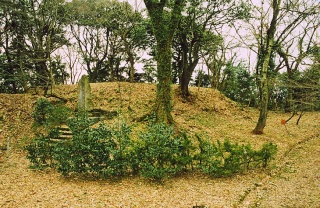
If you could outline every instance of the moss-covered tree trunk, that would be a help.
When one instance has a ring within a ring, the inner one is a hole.
[[[158,79],[156,99],[155,103],[155,107],[154,109],[156,114],[156,118],[158,122],[173,123],[173,119],[171,113],[171,74],[172,72],[171,61],[170,61],[172,57],[171,44],[166,43],[162,43],[157,46],[157,79]]]
[[[171,66],[172,52],[172,42],[174,33],[177,27],[182,15],[181,14],[185,0],[175,0],[173,4],[168,1],[164,0],[157,1],[153,0],[144,0],[149,15],[151,19],[153,30],[157,44],[156,50],[157,72],[157,81],[158,81],[156,98],[154,108],[156,119],[159,123],[163,122],[168,124],[173,123],[173,119],[171,113],[171,76],[172,70]]]
[[[254,130],[253,131],[254,134],[262,134],[265,126],[266,126],[266,124],[268,109],[269,92],[268,85],[268,79],[267,74],[269,63],[271,53],[271,49],[272,45],[269,45],[269,46],[265,55],[264,56],[263,64],[261,74],[261,78],[260,82],[261,86],[260,85],[261,92],[260,109],[259,118],[256,126]],[[271,44],[272,40],[270,43]]]
[[[268,78],[267,74],[268,74],[269,63],[274,43],[274,36],[277,28],[277,21],[280,9],[281,1],[282,0],[273,0],[272,2],[273,14],[271,22],[269,27],[267,31],[266,44],[266,50],[263,55],[262,58],[262,65],[260,81],[261,86],[260,87],[261,91],[260,110],[259,118],[255,128],[253,131],[254,134],[262,134],[266,124],[268,109],[269,92],[268,87]]]

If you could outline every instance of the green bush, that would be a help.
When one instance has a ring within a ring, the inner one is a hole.
[[[53,128],[58,125],[65,123],[72,114],[72,111],[68,108],[60,104],[58,104],[55,106],[48,101],[48,100],[44,98],[40,98],[39,100],[38,98],[33,114],[34,122],[33,126],[36,128],[43,126],[47,128]]]
[[[55,159],[57,162],[58,171],[64,175],[68,175],[72,173],[79,173],[87,175],[95,175],[104,178],[108,177],[121,176],[125,175],[128,169],[127,164],[128,158],[126,158],[126,151],[125,147],[126,145],[124,141],[117,136],[120,135],[124,138],[129,137],[125,134],[129,133],[124,125],[120,131],[105,127],[103,124],[98,127],[96,128],[87,128],[75,134],[70,142],[59,143],[55,151]]]
[[[73,131],[73,136],[71,141],[67,142],[59,143],[55,151],[55,156],[54,158],[57,162],[57,168],[63,175],[67,175],[71,173],[94,174],[100,175],[104,177],[112,175],[112,171],[109,165],[111,161],[112,150],[115,148],[116,144],[112,139],[112,134],[110,130],[106,128],[101,124],[98,128],[86,128],[80,131]]]
[[[47,122],[48,124],[49,114],[52,112],[53,106],[48,100],[44,98],[41,98],[37,100],[35,109],[33,113],[34,123],[34,125],[45,125]]]
[[[90,121],[87,116],[81,116],[70,121],[69,125],[73,135],[72,140],[68,142],[60,143],[56,146],[54,159],[57,161],[57,165],[58,171],[64,175],[68,175],[72,173],[79,173],[89,175],[96,175],[100,177],[107,177],[122,176],[128,173],[129,166],[128,162],[130,154],[128,148],[131,142],[129,136],[131,131],[129,127],[125,125],[122,125],[119,130],[114,129],[101,124],[96,128],[90,128]]]
[[[277,147],[272,143],[268,143],[264,144],[261,150],[253,150],[250,144],[245,145],[233,144],[228,140],[225,140],[222,144],[219,140],[216,144],[205,139],[202,139],[199,135],[197,137],[199,144],[199,153],[194,156],[194,160],[198,161],[197,167],[205,173],[210,175],[216,177],[228,176],[235,173],[240,173],[252,168],[262,167],[266,167],[268,162],[273,158],[277,151]]]
[[[26,146],[25,148],[28,152],[27,157],[30,161],[32,163],[32,167],[35,168],[42,169],[48,167],[53,167],[54,165],[53,157],[54,151],[56,147],[54,142],[51,141],[51,138],[57,138],[60,134],[58,130],[56,129],[51,129],[48,135],[38,134],[35,138],[32,143]]]
[[[267,143],[263,144],[262,149],[255,154],[256,158],[255,160],[257,161],[255,166],[256,168],[259,164],[259,159],[261,162],[261,166],[264,168],[266,168],[268,164],[275,156],[277,152],[277,146],[270,142],[271,143]]]
[[[91,175],[104,178],[109,177],[116,177],[128,175],[139,175],[149,179],[158,180],[162,180],[185,171],[191,171],[195,168],[206,174],[215,177],[220,177],[243,172],[251,168],[266,167],[269,162],[273,158],[277,151],[277,147],[271,143],[264,144],[260,150],[254,150],[249,144],[245,145],[233,144],[229,140],[213,142],[206,138],[196,135],[197,142],[193,142],[185,132],[177,133],[174,131],[172,126],[168,126],[164,124],[151,124],[146,131],[140,133],[137,139],[132,139],[131,134],[131,128],[124,124],[116,128],[101,124],[97,127],[92,127],[93,123],[86,113],[80,113],[73,118],[69,118],[72,114],[71,111],[63,106],[54,106],[45,99],[39,99],[34,112],[34,117],[35,127],[39,129],[33,142],[25,147],[28,153],[27,157],[35,168],[42,169],[46,167],[54,167],[65,176],[76,173],[76,174]],[[67,124],[72,132],[72,138],[63,140],[59,139],[60,131],[55,127],[63,123]],[[44,126],[46,131],[42,130]]]
[[[68,117],[72,114],[70,109],[64,106],[58,104],[57,106],[52,105],[48,100],[44,98],[37,99],[37,102],[33,114],[34,121],[33,126],[36,130],[35,137],[32,143],[26,146],[25,150],[26,149],[28,153],[27,157],[31,162],[33,167],[37,168],[42,169],[49,166],[52,167],[54,166],[54,160],[53,160],[55,148],[57,143],[51,140],[59,137],[60,133],[57,127],[61,124],[67,122]]]
[[[169,176],[174,175],[184,170],[188,169],[192,162],[192,158],[190,152],[193,148],[192,144],[190,140],[185,133],[177,135],[174,135],[173,128],[164,124],[154,124],[149,127],[147,131],[140,134],[138,142],[136,142],[135,147],[135,160],[132,164],[134,170],[139,170],[139,174],[147,178],[158,180],[161,180]]]

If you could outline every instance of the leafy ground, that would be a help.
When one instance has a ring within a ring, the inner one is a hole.
[[[31,135],[32,110],[39,95],[12,95],[0,94],[0,207],[192,207],[196,205],[203,205],[207,207],[319,207],[320,201],[320,118],[319,112],[307,112],[302,118],[299,125],[295,124],[297,116],[286,124],[287,129],[280,123],[281,119],[287,119],[291,115],[278,112],[270,112],[264,134],[259,136],[251,134],[257,120],[258,110],[239,106],[215,90],[202,88],[190,88],[193,96],[188,100],[183,100],[178,95],[177,86],[173,86],[174,92],[173,111],[174,119],[178,127],[185,129],[191,134],[200,133],[209,135],[212,140],[222,140],[229,138],[232,142],[245,143],[250,142],[255,147],[259,147],[266,142],[272,142],[278,145],[278,152],[276,160],[265,170],[256,170],[226,178],[209,178],[203,175],[191,174],[179,176],[169,180],[162,184],[154,184],[137,177],[124,179],[120,181],[98,180],[85,180],[81,178],[64,178],[54,171],[49,169],[41,172],[29,169],[29,162],[25,157],[24,147],[30,140]],[[150,84],[110,83],[91,84],[93,95],[93,100],[95,107],[112,112],[117,111],[119,115],[108,122],[116,125],[120,122],[126,122],[132,125],[137,132],[144,127],[136,121],[149,112],[155,93],[155,86]],[[77,94],[77,86],[60,86],[55,90],[55,94],[68,100],[67,105],[73,108],[76,104]],[[4,150],[7,144],[10,139],[10,150]]]

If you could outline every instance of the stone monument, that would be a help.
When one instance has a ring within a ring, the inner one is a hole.
[[[79,81],[78,84],[78,103],[77,107],[78,111],[88,111],[92,110],[93,106],[91,95],[91,89],[88,76],[87,75],[83,75]]]

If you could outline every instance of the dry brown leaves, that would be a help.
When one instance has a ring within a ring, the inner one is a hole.
[[[6,138],[11,137],[12,147],[10,151],[3,151],[0,155],[0,207],[191,207],[196,205],[204,205],[210,207],[318,207],[320,200],[319,188],[320,146],[319,134],[320,124],[320,118],[319,113],[305,113],[298,126],[294,119],[286,124],[288,132],[281,123],[281,119],[287,119],[290,115],[270,111],[265,130],[265,134],[258,136],[250,134],[258,118],[258,110],[238,107],[237,104],[224,97],[220,92],[211,89],[197,88],[191,88],[192,97],[187,100],[181,98],[178,93],[177,86],[173,86],[173,113],[174,119],[178,126],[186,130],[191,134],[197,133],[206,134],[213,140],[220,140],[229,139],[234,142],[245,143],[250,142],[255,147],[259,147],[266,142],[272,142],[278,145],[279,152],[272,168],[262,171],[257,170],[228,178],[216,179],[208,178],[201,175],[184,175],[170,180],[161,185],[148,182],[139,178],[126,178],[120,181],[96,180],[86,180],[75,178],[67,179],[62,177],[53,170],[35,171],[28,168],[29,164],[21,147],[28,141],[24,139],[31,135],[32,109],[39,96],[25,95],[10,95],[0,94],[0,146],[6,143]],[[151,84],[107,83],[91,84],[95,108],[120,112],[120,116],[108,122],[115,123],[120,119],[126,122],[139,126],[134,120],[150,112],[154,98],[156,87]],[[57,86],[54,93],[68,100],[67,105],[75,108],[77,97],[76,85],[72,86]]]

